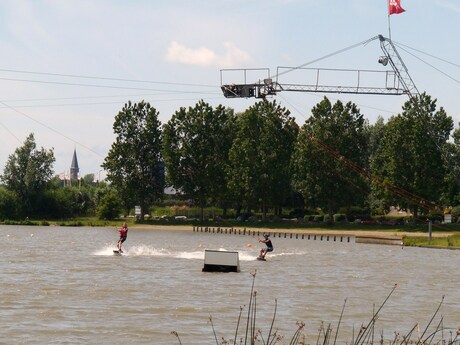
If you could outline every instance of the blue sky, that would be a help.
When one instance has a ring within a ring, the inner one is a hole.
[[[8,156],[23,143],[29,133],[34,133],[39,147],[54,148],[56,158],[55,173],[68,172],[75,147],[82,175],[93,173],[104,176],[100,166],[114,139],[112,128],[114,118],[127,101],[148,100],[160,113],[160,119],[164,124],[180,106],[193,106],[201,99],[215,106],[222,104],[241,111],[254,104],[255,99],[225,99],[220,92],[220,70],[227,68],[269,68],[271,77],[275,75],[277,66],[300,66],[381,34],[388,37],[387,0],[155,0],[1,0],[0,6],[0,171],[4,168]],[[460,117],[460,48],[457,37],[460,32],[460,0],[400,0],[405,13],[390,16],[391,34],[417,88],[436,98],[458,125]],[[399,112],[407,96],[377,96],[282,92],[274,98],[290,110],[300,125],[308,118],[311,108],[325,96],[333,100],[354,101],[371,123],[380,115],[386,119]],[[378,41],[374,41],[312,64],[307,67],[328,68],[386,70],[376,62],[382,53]],[[224,82],[238,82],[239,76],[224,74]]]

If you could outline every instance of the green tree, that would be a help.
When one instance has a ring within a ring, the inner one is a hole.
[[[96,204],[95,199],[96,187],[84,185],[80,186],[62,186],[54,180],[52,185],[53,186],[47,189],[43,202],[44,207],[48,210],[45,216],[55,219],[59,219],[82,216],[91,216],[95,215]]]
[[[101,198],[96,211],[97,215],[99,219],[115,219],[119,217],[121,212],[122,206],[120,200],[118,196],[115,192],[108,192]]]
[[[228,171],[230,188],[233,192],[237,204],[250,210],[256,207],[261,209],[265,220],[268,209],[272,207],[279,210],[290,194],[291,190],[291,172],[290,168],[291,158],[299,128],[294,119],[290,116],[290,112],[276,103],[264,100],[257,103],[238,116],[236,124],[237,132],[229,154],[230,162],[230,167]]]
[[[327,211],[332,221],[333,215],[341,206],[363,205],[368,192],[365,170],[367,163],[367,135],[365,129],[365,120],[356,105],[350,102],[345,105],[339,100],[333,105],[326,97],[313,108],[311,117],[307,119],[299,134],[295,152],[293,165],[294,175],[294,185],[303,195],[309,207],[319,207]]]
[[[420,210],[428,210],[436,205],[440,199],[444,187],[444,179],[446,175],[446,167],[443,157],[450,134],[453,128],[453,120],[446,113],[442,107],[436,111],[436,100],[432,100],[430,96],[423,93],[413,101],[409,101],[404,104],[402,114],[392,117],[387,123],[380,146],[372,160],[372,166],[374,190],[379,189],[388,203],[410,208],[416,218]]]
[[[446,153],[445,155],[447,163],[447,171],[445,179],[445,185],[446,187],[443,193],[443,203],[446,205],[460,205],[460,127],[455,129],[453,133],[453,140],[451,143],[450,141],[446,143],[445,151]]]
[[[0,221],[7,219],[14,219],[18,218],[19,214],[18,210],[19,208],[19,204],[16,195],[11,191],[4,186],[0,185]]]
[[[158,119],[159,113],[148,103],[143,101],[133,104],[129,101],[116,116],[113,128],[116,138],[102,166],[107,172],[107,179],[120,194],[121,202],[127,213],[134,204],[140,205],[144,215],[150,205],[163,197],[164,189],[164,165],[161,154],[162,141],[161,124]]]
[[[384,134],[386,124],[385,123],[383,117],[379,116],[377,120],[374,124],[370,124],[365,127],[366,132],[367,136],[368,146],[368,151],[367,153],[368,161],[365,168],[370,170],[370,165],[371,167],[373,157],[378,150],[380,146],[382,138]],[[373,212],[377,214],[381,214],[385,213],[389,205],[385,205],[385,200],[379,198],[379,193],[374,193],[371,183],[371,188],[369,196],[367,201],[369,209]]]
[[[52,167],[55,161],[53,150],[37,149],[34,136],[32,132],[27,138],[22,146],[16,149],[14,154],[10,155],[7,162],[3,173],[0,177],[8,189],[12,191],[16,196],[21,207],[21,216],[39,216],[38,212],[40,207],[40,202],[47,185],[53,174]]]
[[[383,136],[385,128],[385,123],[383,117],[379,116],[374,124],[365,124],[365,132],[367,136],[368,147],[368,151],[367,156],[370,160],[375,153],[379,149],[381,140]],[[370,166],[370,161],[366,166],[366,168]]]
[[[89,174],[86,174],[83,178],[83,183],[86,185],[91,185],[95,184],[95,174],[93,173]]]
[[[164,138],[163,153],[166,169],[167,179],[177,190],[190,196],[201,209],[200,216],[202,221],[204,217],[204,208],[210,200],[224,202],[227,196],[225,173],[228,157],[228,152],[232,141],[233,133],[234,114],[233,110],[220,105],[214,108],[202,100],[193,107],[179,109],[163,127],[163,134]]]

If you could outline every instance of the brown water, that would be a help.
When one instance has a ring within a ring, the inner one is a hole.
[[[121,257],[111,255],[119,234],[112,228],[86,228],[0,226],[3,243],[0,259],[0,344],[180,344],[171,331],[177,331],[183,344],[216,344],[208,317],[212,316],[217,338],[233,339],[240,307],[247,304],[252,281],[251,272],[257,271],[255,285],[257,292],[257,326],[266,338],[277,302],[275,327],[285,336],[287,345],[296,328],[296,321],[306,322],[304,333],[309,343],[315,344],[321,322],[336,329],[345,299],[346,305],[336,344],[349,343],[362,324],[368,324],[374,310],[380,306],[395,284],[399,285],[382,310],[376,325],[376,338],[382,330],[385,338],[392,339],[394,330],[406,335],[414,325],[419,323],[418,333],[422,333],[434,314],[443,296],[444,301],[432,327],[436,326],[442,316],[445,338],[460,325],[460,289],[458,285],[460,250],[440,250],[391,246],[274,238],[275,252],[268,254],[266,263],[255,260],[260,247],[255,237],[237,235],[201,233],[186,231],[152,231],[131,229],[125,245],[126,255]],[[241,273],[201,273],[205,249],[239,251]]]

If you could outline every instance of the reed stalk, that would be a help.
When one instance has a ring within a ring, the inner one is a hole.
[[[394,338],[389,341],[388,345],[459,345],[460,327],[454,332],[450,331],[450,339],[446,340],[444,336],[443,316],[432,330],[431,326],[439,312],[444,300],[444,295],[437,308],[421,334],[420,333],[415,341],[410,340],[415,330],[418,330],[419,325],[417,323],[406,335],[401,335],[397,332],[394,332]],[[261,330],[257,330],[256,324],[257,316],[257,291],[254,290],[256,274],[258,272],[251,273],[253,278],[251,286],[246,323],[246,328],[244,331],[244,339],[242,336],[238,345],[255,345],[260,342],[264,345],[277,345],[284,338],[274,330],[278,306],[278,301],[275,299],[274,311],[266,341]],[[374,304],[373,309],[372,316],[367,324],[362,324],[355,339],[355,329],[353,329],[351,342],[346,344],[357,345],[373,345],[375,342],[375,329],[376,323],[379,318],[380,312],[396,289],[397,285],[395,285],[376,311]],[[335,331],[332,344],[331,343],[333,331],[331,324],[326,325],[322,321],[318,332],[316,345],[337,345],[337,340],[339,336],[339,332],[342,322],[347,300],[345,298]],[[240,309],[233,340],[225,340],[223,337],[221,344],[219,342],[211,315],[209,318],[213,333],[216,345],[237,345],[239,331],[243,313],[244,306],[240,306]],[[296,322],[297,327],[289,342],[289,345],[306,345],[302,339],[305,323],[301,322]],[[179,334],[175,331],[171,332],[177,339],[180,345],[182,344]],[[380,345],[384,345],[384,339],[383,330],[380,333]],[[440,333],[441,339],[436,341],[439,337]]]

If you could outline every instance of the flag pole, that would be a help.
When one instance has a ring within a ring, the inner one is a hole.
[[[391,27],[390,14],[388,14],[388,25],[389,39],[391,42]]]
[[[393,14],[399,14],[405,12],[405,11],[401,6],[400,1],[402,0],[388,0],[388,25],[389,39],[391,42],[391,27],[390,16]]]
[[[388,28],[389,38],[391,42],[391,29],[390,12],[390,0],[387,0],[387,4],[388,18]]]

